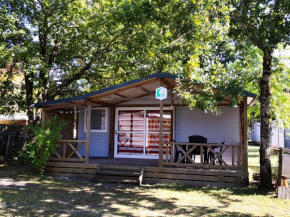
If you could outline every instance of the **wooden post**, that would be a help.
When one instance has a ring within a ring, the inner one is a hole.
[[[244,116],[243,120],[244,118],[243,124],[244,122],[244,136],[243,134],[244,140],[243,138],[244,142],[244,156],[243,154],[244,160],[244,165],[247,172],[248,172],[248,131],[247,133],[248,129],[247,123],[248,125],[247,118],[247,97],[244,97],[243,108],[244,106],[243,110],[244,112]]]
[[[89,101],[89,104],[87,105],[87,109],[86,113],[87,111],[86,120],[86,130],[87,128],[86,137],[86,141],[85,158],[85,163],[88,164],[89,162],[89,153],[90,141],[90,137],[91,121],[91,104]]]
[[[41,120],[44,121],[46,120],[46,112],[44,108],[42,108],[42,111]]]
[[[110,127],[109,125],[110,129],[109,144],[109,158],[113,158],[114,156],[114,146],[115,130],[115,108],[116,107],[112,106],[110,108]]]
[[[170,133],[171,141],[172,143],[175,139],[175,137],[173,129],[174,123],[174,99],[173,88],[171,88],[171,118]],[[173,144],[170,145],[171,149],[170,161],[173,163]]]
[[[11,136],[11,135],[9,132],[7,139],[6,147],[6,151],[5,156],[7,157],[10,144]]]
[[[279,159],[278,174],[277,183],[278,187],[281,186],[282,172],[282,160],[283,148],[280,147],[279,150]]]
[[[75,119],[76,123],[76,135],[75,139],[78,140],[79,128],[79,114],[78,109],[75,109],[76,115],[76,121]]]
[[[159,139],[159,167],[162,167],[163,159],[163,100],[160,100],[160,121],[159,119],[160,124]],[[161,78],[160,83],[160,85],[163,86],[163,81]]]
[[[66,157],[66,143],[62,143],[63,147],[63,159],[67,158]]]
[[[246,169],[244,170],[248,171],[248,151],[247,132],[247,99],[245,96],[242,102],[240,102],[240,142],[243,147],[239,149],[238,150],[238,155],[239,165],[241,165]]]
[[[175,139],[173,133],[174,133],[173,131],[174,117],[174,101],[173,97],[174,99],[174,94],[172,93],[173,91],[173,87],[171,90],[171,128],[170,126],[171,140],[173,141]]]

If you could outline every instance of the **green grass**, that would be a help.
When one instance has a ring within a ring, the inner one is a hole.
[[[40,215],[47,216],[211,216],[290,216],[290,200],[280,200],[276,198],[276,192],[266,193],[260,191],[253,187],[243,188],[196,188],[184,186],[172,185],[144,185],[140,187],[120,184],[103,184],[71,179],[46,177],[39,177],[33,174],[29,167],[19,165],[9,166],[0,164],[0,216],[36,216]],[[249,168],[250,172],[258,172],[259,168],[259,146],[249,145]],[[272,161],[274,167],[277,161],[277,156],[273,155]]]
[[[33,216],[37,215],[50,216],[286,216],[290,216],[290,201],[276,199],[275,193],[267,194],[259,191],[253,187],[243,188],[226,188],[221,189],[213,188],[197,188],[174,185],[166,185],[160,186],[152,185],[136,186],[117,184],[102,184],[78,180],[74,180],[45,177],[38,177],[32,174],[29,168],[24,166],[11,167],[3,166],[0,170],[0,216]]]
[[[255,173],[259,173],[260,171],[260,167],[259,158],[260,160],[259,150],[260,146],[259,145],[255,145],[251,143],[249,143],[248,150],[248,170],[249,168],[250,182],[252,179],[252,174]],[[273,151],[271,155],[271,159],[272,171],[273,173],[277,173],[278,169],[278,153],[277,151]]]
[[[259,161],[260,156],[259,155],[259,150],[260,146],[258,145],[254,145],[251,143],[249,143],[248,150],[248,165],[251,167],[258,167],[260,166]],[[271,161],[272,167],[274,167],[278,165],[278,155],[277,151],[273,151],[271,155]]]

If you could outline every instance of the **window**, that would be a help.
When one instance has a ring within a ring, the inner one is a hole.
[[[91,110],[91,132],[107,132],[107,119],[108,109],[106,108],[95,108]],[[87,118],[87,110],[85,110],[85,116],[84,125],[85,133],[87,130],[86,122]]]
[[[159,145],[160,115],[160,111],[155,108],[118,108],[116,114],[117,119],[116,122],[116,148],[115,154],[119,156],[123,156],[136,155],[142,156],[146,158],[156,158],[159,153]],[[165,108],[163,111],[163,142],[170,142],[171,138],[171,123],[172,119],[171,115],[171,111]]]

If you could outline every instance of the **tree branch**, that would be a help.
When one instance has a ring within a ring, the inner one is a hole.
[[[105,52],[111,51],[110,50],[112,45],[113,45],[126,29],[124,29],[120,34],[116,34],[106,45],[103,49],[99,50],[96,51],[92,58],[79,72],[75,74],[71,77],[64,80],[56,89],[50,96],[52,99],[56,97],[62,89],[68,86],[75,81],[79,79],[90,69],[92,64],[99,56]]]
[[[181,40],[181,39],[185,37],[193,31],[193,29],[192,29],[187,32],[183,34],[175,40],[168,45],[162,48],[166,48],[170,47]]]

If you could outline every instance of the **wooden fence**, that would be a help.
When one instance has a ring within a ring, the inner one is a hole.
[[[278,192],[278,198],[285,199],[290,199],[290,188],[288,187],[287,186],[287,178],[289,178],[290,177],[289,170],[289,161],[288,162],[282,159],[284,158],[283,153],[285,153],[290,154],[290,149],[287,149],[279,148],[279,157],[278,176],[277,180]],[[283,187],[282,185],[282,179],[283,179],[285,183]],[[288,158],[289,159],[289,155]]]
[[[79,154],[79,149],[84,146],[85,146],[86,142],[85,140],[60,140],[59,142],[59,146],[60,145],[55,154],[50,160],[53,161],[72,162],[85,162],[85,157],[84,159],[80,153]]]
[[[170,142],[168,143],[164,143],[163,146],[162,159],[160,160],[161,166],[171,166],[186,167],[207,168],[230,169],[245,169],[244,160],[245,155],[244,150],[244,145],[215,144],[203,143],[186,143]],[[227,151],[227,161],[223,156]],[[195,155],[199,156],[199,161],[195,160]]]
[[[27,126],[17,125],[0,125],[0,156],[3,155],[7,157],[8,157],[8,155],[13,158],[13,155],[18,155],[17,153],[21,150],[22,150],[25,143],[27,131]]]

